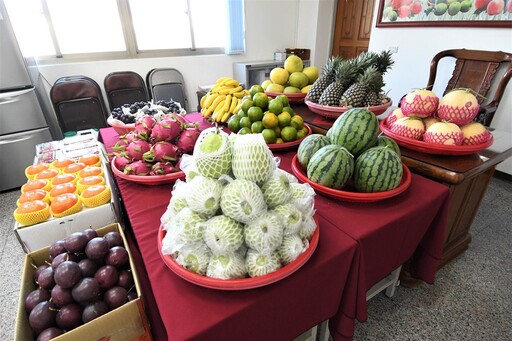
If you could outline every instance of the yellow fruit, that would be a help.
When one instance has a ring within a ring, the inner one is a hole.
[[[319,76],[319,71],[317,67],[313,66],[308,66],[310,67],[306,67],[301,71],[308,77],[309,83],[307,84],[313,84]]]
[[[284,86],[280,84],[275,83],[271,83],[273,84],[268,85],[266,89],[266,91],[271,92],[279,93],[283,93],[284,91]]]
[[[44,202],[41,200],[35,200],[26,202],[17,207],[14,212],[14,217],[17,222],[23,225],[31,225],[39,223],[44,221],[50,218],[50,211],[48,203]]]
[[[278,137],[280,138],[276,138],[276,142],[274,143],[279,144],[283,143],[285,142],[281,139],[283,138]]]
[[[285,86],[283,93],[301,93],[301,90],[299,88],[292,86],[287,86],[286,88]]]
[[[301,128],[303,129],[297,130],[297,139],[301,139],[305,137],[305,135],[306,137],[309,131],[306,127]]]
[[[285,60],[284,65],[284,69],[289,72],[288,73],[292,74],[294,72],[301,72],[303,69],[303,62],[301,58],[295,55],[291,55]]]
[[[291,119],[290,125],[296,129],[297,131],[303,128],[304,126],[304,122],[301,116],[297,115],[294,115]]]
[[[282,128],[281,133],[281,137],[284,142],[288,142],[293,141],[297,139],[297,131],[294,127],[290,126],[285,126],[287,127]]]
[[[286,84],[288,80],[289,76],[289,72],[282,68],[279,67],[272,69],[270,73],[270,78],[273,83],[276,83],[282,85]]]
[[[265,113],[262,119],[262,123],[265,128],[273,129],[273,128],[277,127],[279,122],[278,119],[277,115],[272,112],[269,112]]]
[[[288,82],[291,86],[301,89],[307,85],[308,85],[309,81],[308,77],[302,72],[294,72],[290,74]]]
[[[265,90],[267,89],[268,85],[272,84],[272,81],[269,79],[266,80],[261,83],[262,88]]]
[[[301,93],[308,93],[308,92],[312,86],[311,84],[309,85],[308,85],[304,87],[301,89]]]

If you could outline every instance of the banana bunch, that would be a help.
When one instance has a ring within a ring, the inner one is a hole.
[[[227,122],[230,116],[236,113],[239,109],[243,97],[249,94],[249,91],[243,88],[238,81],[229,77],[221,77],[216,82],[214,86],[201,98],[200,103],[202,116],[216,122]]]

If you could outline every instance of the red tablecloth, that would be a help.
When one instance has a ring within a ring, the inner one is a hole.
[[[398,196],[384,201],[368,204],[341,202],[317,195],[315,204],[320,222],[320,242],[314,255],[300,270],[280,282],[261,288],[237,292],[226,292],[202,288],[181,279],[165,266],[156,247],[156,234],[160,217],[169,201],[172,185],[158,186],[139,185],[117,178],[119,188],[148,276],[152,291],[143,294],[154,295],[160,316],[170,339],[206,339],[214,337],[225,339],[266,339],[270,338],[290,339],[322,320],[330,318],[330,330],[335,339],[351,339],[354,331],[354,320],[365,321],[367,317],[366,291],[373,285],[412,256],[411,267],[413,275],[429,283],[434,281],[437,262],[441,257],[447,208],[448,188],[413,173],[411,188]],[[116,141],[117,135],[111,128],[99,131],[108,150]],[[289,171],[291,159],[295,152],[276,154],[282,158],[281,167]],[[160,322],[149,305],[148,314],[154,326],[158,326]],[[201,120],[199,115],[189,115],[189,121]],[[200,127],[208,126],[203,120]]]

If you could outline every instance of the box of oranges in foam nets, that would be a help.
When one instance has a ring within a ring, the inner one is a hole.
[[[57,159],[49,163],[41,162],[26,167],[25,172],[27,181],[21,188],[17,203],[17,207],[13,213],[16,222],[14,231],[26,253],[48,246],[56,240],[87,226],[95,229],[117,221],[116,215],[113,203],[113,194],[111,190],[110,179],[99,154],[88,154],[75,159],[67,158]]]

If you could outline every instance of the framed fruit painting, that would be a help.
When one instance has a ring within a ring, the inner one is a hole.
[[[501,27],[512,28],[512,0],[380,0],[376,27],[413,27],[434,26],[457,27]]]

